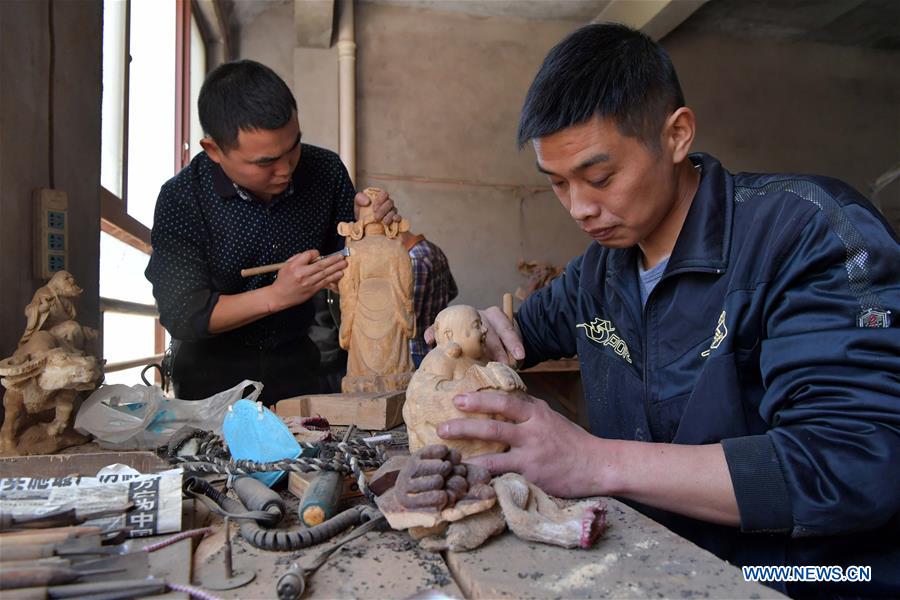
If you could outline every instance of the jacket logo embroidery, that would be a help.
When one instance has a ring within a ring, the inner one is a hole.
[[[891,324],[891,310],[881,310],[873,308],[869,308],[859,314],[857,320],[857,326],[861,328],[889,328]]]
[[[709,348],[701,353],[701,356],[706,357],[710,355],[711,351],[717,349],[727,336],[728,334],[728,330],[725,324],[726,312],[723,310],[719,318],[714,334],[713,340]]]
[[[603,346],[609,346],[619,356],[625,359],[628,363],[632,363],[629,350],[625,342],[619,336],[614,333],[615,329],[610,321],[601,319],[597,316],[592,322],[588,323],[577,324],[576,328],[580,327],[584,328],[586,336],[593,341]]]

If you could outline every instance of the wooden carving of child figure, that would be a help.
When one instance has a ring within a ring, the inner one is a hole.
[[[413,302],[413,277],[410,257],[399,239],[399,233],[409,230],[409,222],[405,219],[386,228],[381,222],[376,221],[371,205],[360,209],[359,220],[353,223],[339,222],[338,233],[346,237],[346,244],[350,251],[349,265],[339,283],[341,316],[339,339],[341,347],[348,351],[347,373],[340,384],[343,393],[352,393],[403,391],[406,387],[414,369],[410,355],[408,340],[415,335],[415,316]],[[379,191],[369,188],[363,192],[371,198]]]
[[[485,357],[485,337],[487,332],[477,310],[470,306],[458,305],[446,308],[437,315],[433,328],[436,345],[425,357],[409,384],[403,413],[409,436],[409,445],[411,453],[431,444],[443,444],[460,451],[464,458],[480,454],[501,452],[507,449],[506,444],[476,440],[443,440],[437,436],[436,429],[438,424],[449,419],[465,417],[503,419],[496,415],[463,413],[454,406],[452,398],[460,393],[492,389],[504,392],[525,391],[525,386],[516,372],[510,366],[497,362],[486,362]]]

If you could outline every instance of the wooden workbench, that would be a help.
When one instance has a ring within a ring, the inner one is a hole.
[[[523,541],[508,531],[472,552],[435,554],[424,551],[404,533],[392,531],[372,532],[342,547],[309,579],[306,598],[410,598],[430,591],[453,598],[483,598],[720,597],[769,598],[782,597],[778,593],[759,584],[744,582],[739,570],[618,501],[607,498],[609,529],[590,550],[573,550]],[[253,582],[235,590],[213,592],[219,598],[274,598],[277,580],[296,560],[303,561],[329,546],[332,542],[297,552],[269,552],[256,549],[244,541],[232,525],[233,566],[236,571],[253,570],[257,575]],[[191,579],[201,587],[205,577],[224,571],[224,528],[220,518],[186,500],[184,529],[210,524],[217,531],[194,548]],[[152,573],[181,583],[189,580],[185,550],[189,541],[174,546]],[[289,504],[289,523],[296,524],[296,498],[285,492],[283,496]],[[60,455],[40,468],[63,468],[58,463],[71,460]],[[8,458],[0,463],[8,471]],[[96,450],[96,446],[75,451]]]
[[[337,551],[309,581],[306,598],[408,598],[431,591],[455,598],[697,598],[782,598],[781,594],[759,584],[744,582],[740,570],[616,500],[606,499],[610,528],[590,550],[572,550],[521,540],[508,531],[472,552],[434,554],[422,550],[402,532],[372,532]],[[234,569],[256,569],[256,580],[243,588],[215,594],[222,598],[274,598],[276,582],[292,562],[312,556],[330,544],[293,553],[266,552],[252,547],[233,529]],[[202,544],[195,554],[194,577],[199,584],[205,575],[223,569],[222,531],[204,544],[216,549],[209,554]]]

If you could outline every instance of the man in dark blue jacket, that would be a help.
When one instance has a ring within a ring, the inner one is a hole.
[[[485,311],[493,350],[507,349],[525,365],[578,354],[591,430],[586,432],[527,395],[469,394],[454,400],[461,410],[503,414],[510,422],[467,419],[448,421],[438,428],[442,437],[505,440],[512,450],[472,460],[496,472],[517,471],[558,497],[609,495],[621,497],[688,538],[738,565],[871,566],[871,582],[770,582],[793,595],[825,593],[900,596],[900,329],[900,245],[888,225],[867,201],[847,185],[829,178],[797,175],[730,174],[713,156],[689,153],[695,130],[695,116],[685,105],[677,76],[666,52],[646,36],[621,25],[601,24],[579,29],[550,51],[528,92],[519,127],[519,144],[532,140],[539,168],[577,224],[595,241],[550,286],[528,298],[511,325],[495,307]]]

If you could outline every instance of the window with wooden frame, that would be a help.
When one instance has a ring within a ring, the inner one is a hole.
[[[206,71],[207,42],[187,0],[105,0],[103,10],[103,89],[102,128],[100,288],[106,383],[140,384],[140,372],[146,364],[160,363],[169,338],[159,322],[150,284],[143,276],[151,250],[149,237],[159,188],[201,150],[198,142],[202,135],[196,115],[196,99]]]

